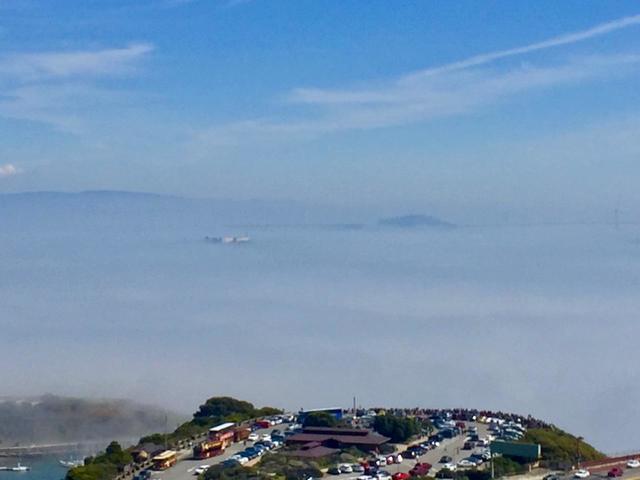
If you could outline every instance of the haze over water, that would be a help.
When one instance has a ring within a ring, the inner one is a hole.
[[[0,316],[3,334],[0,362],[12,368],[3,370],[2,391],[20,394],[52,393],[128,397],[191,413],[209,395],[228,395],[290,409],[351,405],[353,395],[365,406],[476,407],[536,415],[585,438],[607,452],[639,447],[633,418],[640,396],[640,384],[634,358],[637,349],[640,269],[640,226],[589,226],[463,227],[452,230],[398,229],[370,225],[358,230],[338,227],[224,227],[215,221],[173,218],[142,224],[121,214],[109,225],[87,215],[84,221],[62,221],[58,228],[35,223],[0,232]],[[247,245],[216,245],[204,243],[203,236],[247,232],[253,240]]]

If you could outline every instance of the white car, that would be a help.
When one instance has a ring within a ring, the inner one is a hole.
[[[260,436],[260,439],[263,441],[271,441],[271,435],[265,433]]]
[[[359,475],[356,480],[371,480],[374,478],[368,475]]]
[[[384,471],[380,471],[376,474],[375,478],[378,480],[391,480],[392,478],[390,474],[388,472]]]
[[[458,467],[463,468],[471,468],[476,466],[475,462],[473,462],[468,459],[461,459],[457,464]]]
[[[344,464],[339,467],[341,473],[353,473],[353,470],[351,466],[352,465]]]
[[[640,461],[636,459],[631,459],[633,460],[629,460],[626,465],[627,465],[628,468],[640,468]]]
[[[248,440],[254,442],[259,440],[259,436],[257,433],[253,432],[254,433],[250,433],[248,437]]]
[[[574,473],[574,477],[577,478],[582,479],[586,478],[590,476],[590,472],[588,470],[584,469],[579,469]]]
[[[205,472],[210,466],[211,465],[201,465],[194,470],[194,475],[199,475]]]
[[[456,464],[452,463],[448,462],[450,463],[445,463],[443,464],[441,469],[446,470],[444,469],[451,471],[456,471],[457,467]]]
[[[243,465],[249,462],[249,458],[241,456],[238,460],[237,460],[240,465]]]

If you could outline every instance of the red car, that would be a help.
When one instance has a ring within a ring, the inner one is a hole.
[[[610,477],[620,477],[622,476],[624,472],[622,468],[618,467],[614,467],[608,472],[607,476]]]
[[[392,480],[406,480],[410,478],[410,475],[407,473],[401,472],[395,473],[397,474],[392,475]]]
[[[412,476],[426,476],[431,468],[432,466],[431,464],[427,463],[416,463],[416,465],[410,470],[409,474]]]

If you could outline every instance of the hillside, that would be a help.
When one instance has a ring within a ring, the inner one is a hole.
[[[541,444],[542,456],[546,465],[555,466],[566,465],[570,465],[574,463],[579,449],[581,461],[597,460],[605,457],[605,455],[583,440],[578,441],[578,438],[555,427],[539,428],[529,429],[522,440],[524,442]]]
[[[52,396],[48,395],[40,397],[24,399],[10,399],[0,400],[0,445],[5,446],[87,441],[117,438],[135,438],[154,431],[162,431],[165,427],[165,421],[171,428],[184,418],[157,408],[139,404],[126,400],[93,400]]]

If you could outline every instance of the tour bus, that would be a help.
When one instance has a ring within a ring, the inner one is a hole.
[[[152,458],[153,468],[155,470],[165,470],[176,464],[177,460],[177,453],[172,450],[167,450]]]
[[[222,448],[224,449],[234,441],[235,431],[235,423],[231,422],[227,422],[211,428],[209,429],[208,436],[209,440],[222,442]]]

